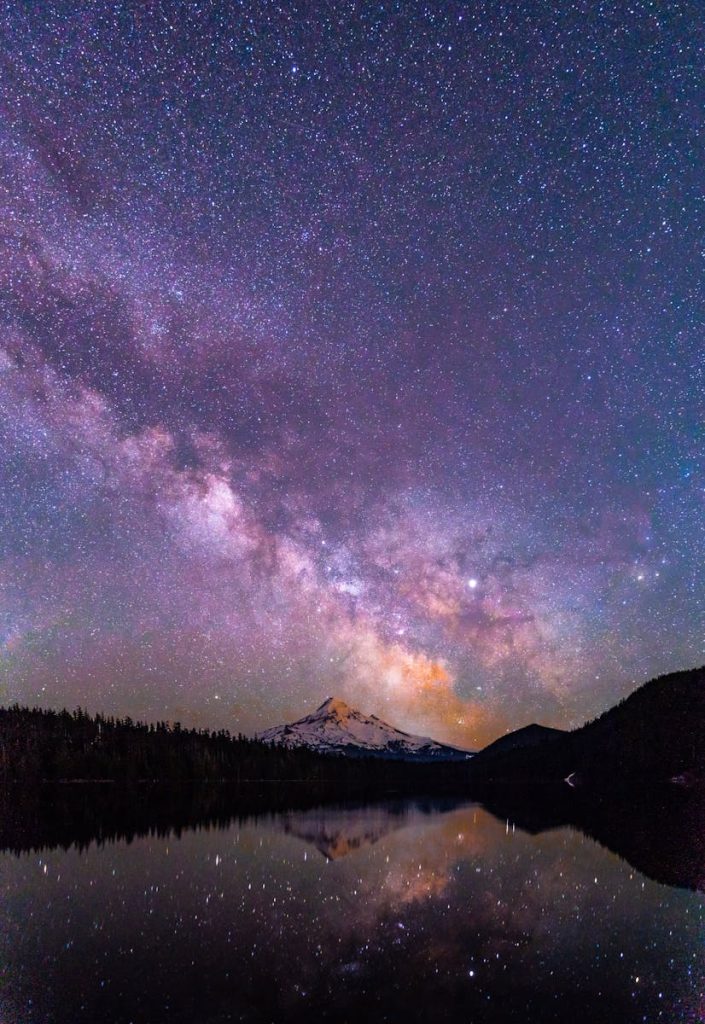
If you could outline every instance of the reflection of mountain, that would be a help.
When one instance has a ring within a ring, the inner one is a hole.
[[[462,797],[401,799],[369,803],[322,803],[327,794],[277,788],[267,791],[228,787],[129,787],[70,785],[24,791],[21,787],[0,788],[0,851],[16,852],[126,840],[150,834],[168,835],[198,828],[222,829],[263,818],[269,827],[304,840],[331,861],[355,853],[411,826],[426,823],[426,841],[435,847],[448,847],[447,827],[453,828],[453,811],[466,807],[472,813],[472,798],[502,822],[509,821],[530,834],[566,827],[576,828],[623,858],[642,874],[668,885],[705,890],[705,788],[670,785],[631,788],[600,797],[586,790],[564,786],[486,786]],[[453,836],[454,857],[462,859],[470,833],[462,828],[463,836]],[[415,857],[418,833],[409,832],[409,849]]]
[[[421,818],[451,810],[465,802],[454,800],[436,800],[429,802],[397,800],[371,804],[323,806],[311,809],[294,811],[277,815],[273,820],[275,826],[313,846],[329,860],[335,860],[376,843],[387,834],[404,827]]]
[[[480,801],[486,810],[502,821],[507,821],[532,834],[563,827],[573,827],[614,852],[643,874],[664,884],[705,891],[705,790],[673,786],[651,787],[647,790],[635,789],[606,798],[561,786],[544,790],[504,787],[482,792]],[[370,805],[322,807],[277,815],[272,821],[276,826],[314,846],[329,860],[334,860],[377,842],[385,836],[418,821],[421,816],[438,815],[468,804],[457,800],[432,801],[422,804],[406,800]]]
[[[169,835],[198,828],[223,829],[263,817],[276,830],[289,833],[316,847],[331,860],[372,844],[393,831],[469,803],[468,796],[397,798],[371,802],[334,800],[335,790],[308,784],[305,788],[280,784],[275,787],[216,785],[165,786],[160,784],[121,786],[93,784],[48,785],[28,789],[18,786],[0,787],[0,851],[18,852],[71,846],[84,847],[93,842],[129,841],[148,834]]]
[[[389,832],[404,826],[406,819],[405,814],[391,812],[383,805],[379,807],[351,809],[343,808],[321,808],[282,815],[277,818],[277,827],[313,846],[329,860],[336,860],[364,847],[372,845]]]

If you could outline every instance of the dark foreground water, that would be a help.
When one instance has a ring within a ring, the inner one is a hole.
[[[705,1021],[705,899],[702,874],[691,850],[681,865],[662,863],[663,830],[655,813],[652,836],[634,837],[635,824],[627,823],[623,839],[644,855],[649,873],[676,877],[688,889],[655,881],[577,828],[553,823],[539,813],[519,827],[494,804],[496,816],[479,805],[446,799],[320,807],[241,817],[169,835],[150,834],[98,843],[83,836],[84,847],[22,849],[20,824],[15,821],[0,858],[0,1021],[4,1024],[79,1024],[250,1021],[391,1021],[652,1022]],[[29,815],[27,844],[31,846],[44,825]],[[61,817],[64,843],[71,826]]]

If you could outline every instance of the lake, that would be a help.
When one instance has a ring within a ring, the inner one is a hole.
[[[573,826],[542,827],[532,832],[476,803],[447,798],[333,805],[247,815],[174,832],[135,834],[132,838],[21,850],[16,841],[0,855],[0,1020],[5,1024],[208,1022],[373,1021],[674,1022],[705,1021],[705,897],[700,876],[686,880],[694,889],[661,884]]]

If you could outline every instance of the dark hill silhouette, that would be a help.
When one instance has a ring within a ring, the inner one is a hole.
[[[473,778],[512,781],[554,781],[569,778],[572,783],[609,781],[615,783],[678,779],[684,782],[705,779],[705,667],[662,676],[648,682],[601,716],[572,732],[547,734],[542,741],[532,745],[511,743],[512,734],[478,753],[471,764]]]
[[[533,723],[500,737],[482,750],[482,754],[487,757],[505,753],[511,750],[536,746],[559,736],[566,736],[565,731]]]

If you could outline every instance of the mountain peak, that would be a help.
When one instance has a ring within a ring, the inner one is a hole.
[[[315,711],[313,717],[317,717],[322,714],[343,718],[349,717],[353,710],[346,702],[339,698],[335,697],[328,697]]]

